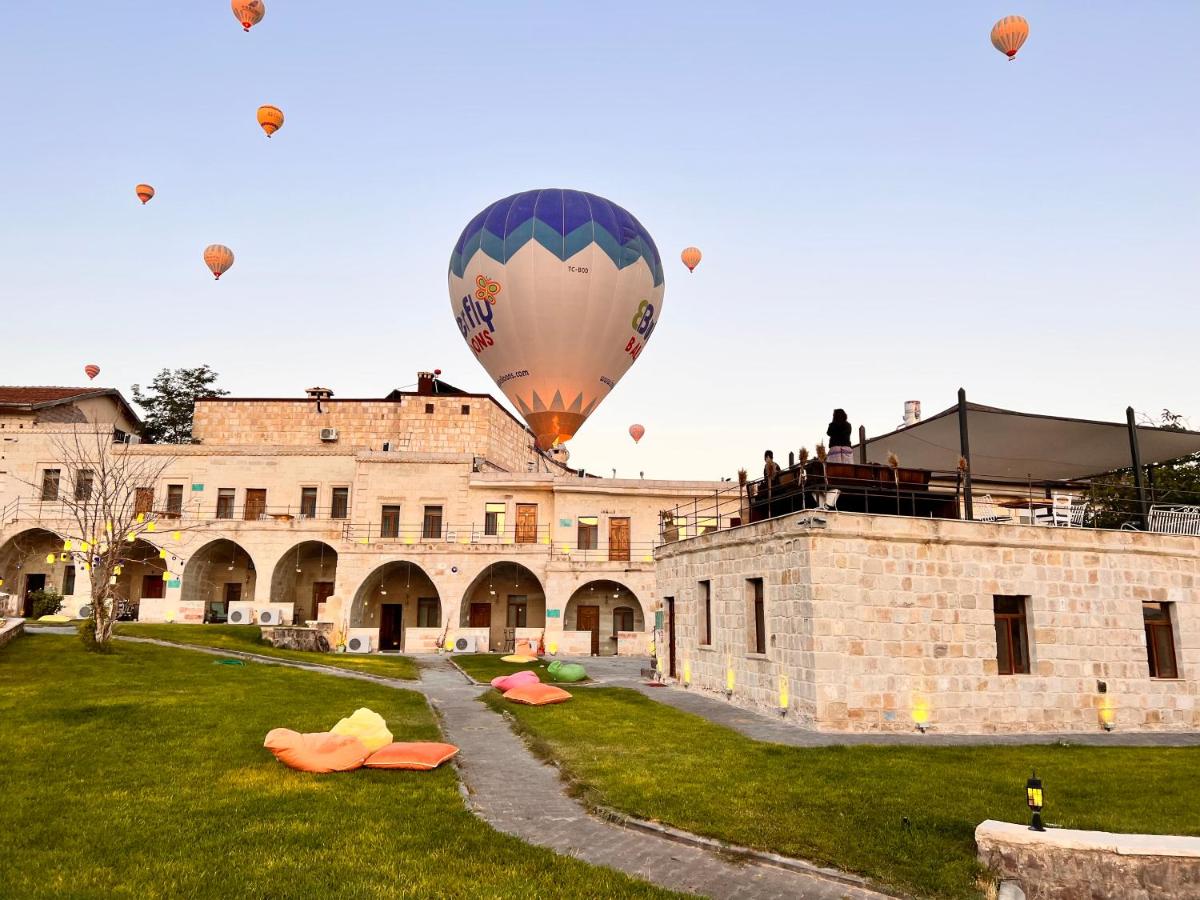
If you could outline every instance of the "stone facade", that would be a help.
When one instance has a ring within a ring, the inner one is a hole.
[[[736,704],[777,711],[785,692],[788,720],[819,729],[859,731],[912,731],[917,720],[942,732],[1095,731],[1107,717],[1117,729],[1188,729],[1200,726],[1197,673],[1200,665],[1200,538],[1156,534],[831,513],[817,516],[792,515],[664,545],[658,551],[658,593],[674,611],[676,678],[703,690],[727,693]],[[1020,597],[1024,605],[1030,662],[1028,674],[999,674],[995,597]],[[1179,678],[1150,678],[1142,602],[1170,604]],[[764,651],[757,653],[752,579],[762,579],[765,620]],[[711,637],[703,642],[703,593],[710,592]]]

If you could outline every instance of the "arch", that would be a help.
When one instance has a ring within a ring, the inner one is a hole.
[[[204,601],[204,621],[222,620],[228,615],[228,603],[240,601],[249,602],[254,601],[257,576],[253,559],[241,545],[231,539],[219,538],[203,544],[187,561],[183,571],[181,601]]]
[[[0,594],[10,594],[6,609],[0,607],[0,613],[29,617],[32,613],[31,594],[39,590],[54,590],[62,594],[70,586],[66,569],[72,563],[61,561],[58,557],[63,548],[62,537],[44,528],[36,527],[17,532],[0,546]],[[49,564],[45,557],[55,553],[55,561]]]
[[[486,628],[489,649],[499,651],[513,651],[516,641],[523,639],[540,641],[546,626],[546,592],[538,576],[525,566],[513,561],[504,560],[489,564],[480,571],[465,591],[459,606],[458,624],[460,628],[472,628],[481,636]]]
[[[612,579],[598,579],[583,584],[573,592],[563,611],[563,627],[565,631],[593,631],[592,648],[597,655],[605,656],[617,655],[617,632],[627,630],[646,632],[646,615],[640,600],[634,592],[625,585]],[[580,607],[595,608],[594,614],[585,611],[583,627],[580,627]],[[632,628],[624,628],[632,618]]]
[[[440,629],[442,625],[442,602],[436,586],[430,577],[420,565],[408,560],[393,560],[379,566],[371,572],[356,591],[351,610],[350,629],[374,629],[376,640],[374,646],[381,650],[404,650],[408,630],[417,628]]]
[[[157,599],[165,596],[166,584],[163,574],[179,575],[181,567],[180,556],[168,549],[166,558],[161,557],[159,548],[140,538],[125,551],[116,582],[115,591],[120,603],[118,617],[124,619],[136,619],[142,599]]]
[[[293,622],[300,623],[316,619],[318,604],[333,594],[337,571],[338,553],[331,545],[319,540],[309,540],[298,543],[282,554],[274,566],[270,586],[270,600],[274,603],[289,603],[293,605]]]

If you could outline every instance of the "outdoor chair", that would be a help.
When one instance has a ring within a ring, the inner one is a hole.
[[[1148,531],[1169,534],[1194,535],[1200,536],[1200,507],[1194,506],[1152,506],[1148,518]]]
[[[1052,498],[1052,505],[1044,511],[1039,510],[1035,518],[1035,524],[1057,527],[1070,527],[1072,523],[1072,496],[1065,494],[1055,494]]]
[[[976,516],[977,521],[988,523],[1010,523],[1014,520],[1011,515],[998,512],[998,506],[990,494],[983,494],[980,499],[980,504],[982,511],[981,515]]]
[[[1072,527],[1083,527],[1088,524],[1088,520],[1090,511],[1090,504],[1084,500],[1083,502],[1073,503],[1070,509],[1070,522]]]

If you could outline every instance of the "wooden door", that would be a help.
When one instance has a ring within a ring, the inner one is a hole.
[[[534,543],[537,539],[537,504],[525,504],[517,503],[516,508],[516,524],[515,543]]]
[[[382,604],[381,610],[379,644],[380,650],[400,650],[403,642],[403,604]]]
[[[163,580],[160,574],[147,574],[143,576],[140,595],[142,599],[162,599],[165,595],[165,588],[166,584]]]
[[[490,628],[491,624],[491,603],[471,603],[469,614],[469,627],[474,628]]]
[[[630,519],[626,517],[609,518],[609,561],[630,561]]]
[[[134,510],[135,514],[150,514],[153,509],[153,499],[154,493],[153,488],[140,487],[135,489],[135,505]]]
[[[675,602],[673,597],[667,597],[666,601],[668,641],[668,653],[669,675],[672,679],[676,678],[676,641],[675,618]]]
[[[591,653],[594,657],[599,655],[600,623],[600,606],[579,606],[577,610],[577,630],[591,632]]]
[[[312,619],[316,619],[319,608],[319,604],[326,601],[334,593],[334,582],[330,581],[319,581],[313,583],[312,594],[312,605],[308,615]]]
[[[244,519],[248,521],[258,520],[266,513],[266,499],[267,491],[264,489],[247,489],[244,510]]]

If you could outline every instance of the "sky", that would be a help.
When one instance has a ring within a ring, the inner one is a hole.
[[[889,3],[509,2],[410,3],[267,0],[267,18],[245,35],[224,0],[146,2],[63,0],[7,24],[0,47],[0,384],[80,384],[85,362],[103,367],[97,383],[125,391],[165,367],[211,364],[234,396],[296,396],[317,383],[344,397],[379,397],[435,367],[450,384],[502,398],[461,337],[450,313],[445,274],[451,248],[468,219],[493,200],[524,189],[567,186],[603,195],[633,212],[652,234],[667,264],[666,292],[653,341],[571,443],[572,463],[602,475],[716,479],[821,441],[835,405],[875,436],[900,424],[904,400],[921,400],[927,415],[951,405],[961,385],[973,401],[1026,411],[1120,420],[1128,404],[1149,415],[1170,407],[1200,427],[1195,335],[1200,321],[1200,134],[1196,102],[1200,3],[962,2]],[[989,44],[991,23],[1010,13],[1030,20],[1030,40],[1011,64]],[[218,283],[200,260],[206,244],[230,245],[238,261]],[[264,102],[284,109],[286,126],[268,141],[254,119]],[[690,244],[705,252],[694,275],[677,258]],[[158,194],[143,208],[132,188],[145,180]],[[639,446],[625,432],[635,421],[647,428]]]

